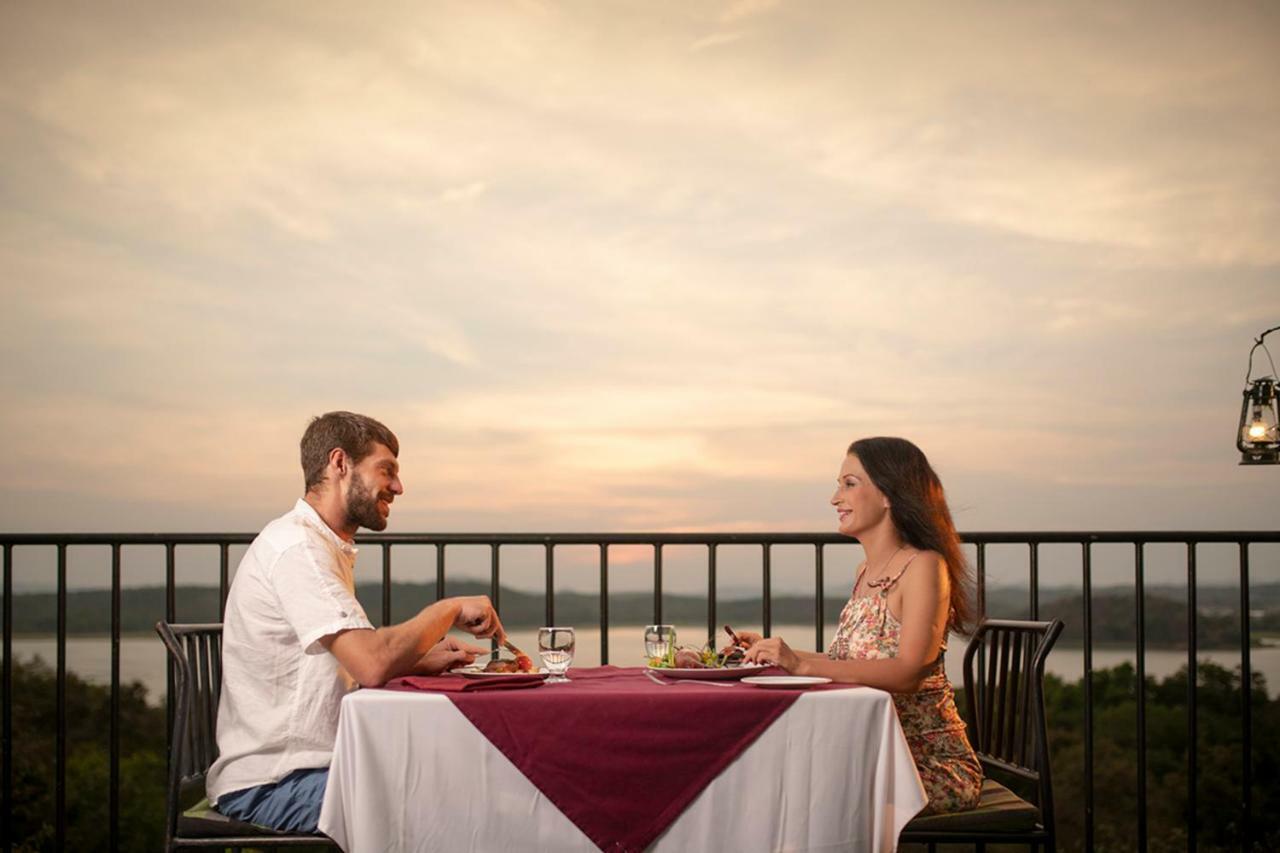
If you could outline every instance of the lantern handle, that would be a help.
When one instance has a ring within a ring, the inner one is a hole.
[[[1245,382],[1248,386],[1251,381],[1253,358],[1254,354],[1258,348],[1262,348],[1267,357],[1270,364],[1273,378],[1277,376],[1275,364],[1268,349],[1264,343],[1264,339],[1271,333],[1280,330],[1280,324],[1264,331],[1257,337],[1249,355],[1248,367]]]

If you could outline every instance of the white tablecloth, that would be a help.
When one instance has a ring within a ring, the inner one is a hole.
[[[373,851],[596,851],[595,845],[453,706],[449,698],[440,694],[361,690],[344,698],[334,756],[319,827],[350,853]],[[902,828],[927,802],[889,695],[869,687],[805,693],[707,787],[649,849],[656,851],[892,851]]]

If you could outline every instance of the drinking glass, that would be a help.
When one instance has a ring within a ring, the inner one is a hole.
[[[566,683],[570,680],[564,674],[570,666],[574,655],[576,641],[574,628],[568,627],[541,627],[538,633],[538,650],[543,666],[550,672],[550,677],[546,679],[546,683]]]
[[[647,659],[660,658],[665,658],[671,649],[675,647],[676,639],[675,627],[671,625],[648,625],[645,629],[644,641]]]

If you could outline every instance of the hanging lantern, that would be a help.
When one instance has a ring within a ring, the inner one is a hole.
[[[1240,465],[1280,464],[1280,410],[1277,399],[1277,381],[1273,362],[1272,369],[1273,375],[1251,380],[1253,355],[1261,347],[1270,360],[1270,354],[1262,340],[1271,332],[1278,331],[1279,326],[1268,330],[1256,339],[1250,354],[1250,362],[1244,391],[1237,436],[1237,449],[1242,453]]]
[[[1244,391],[1240,419],[1237,447],[1242,453],[1241,465],[1264,464],[1280,464],[1280,414],[1277,410],[1276,382],[1269,378],[1254,380]]]

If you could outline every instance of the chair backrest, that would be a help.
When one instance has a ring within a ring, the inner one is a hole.
[[[1039,806],[1046,822],[1052,818],[1052,783],[1049,760],[1043,690],[1045,660],[1063,629],[1063,622],[1057,618],[1049,622],[986,619],[978,626],[965,652],[964,673],[969,738],[986,772],[999,778],[1024,780],[1034,786]]]
[[[169,696],[171,725],[170,732],[169,779],[167,803],[167,837],[172,839],[176,835],[178,815],[187,806],[185,793],[196,790],[203,796],[205,774],[217,756],[216,721],[221,688],[221,661],[222,627],[220,623],[198,624],[172,624],[160,621],[155,628],[168,649],[173,694]]]

